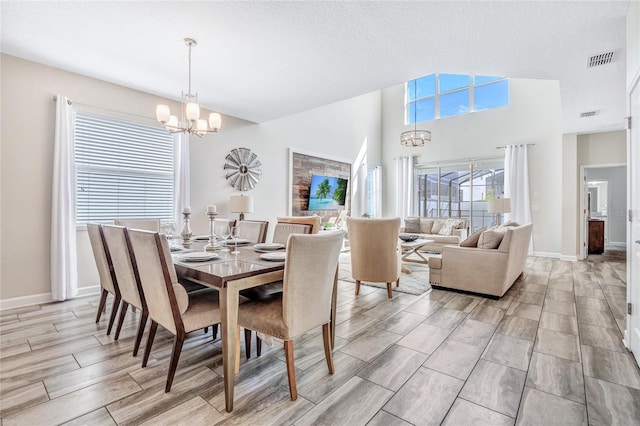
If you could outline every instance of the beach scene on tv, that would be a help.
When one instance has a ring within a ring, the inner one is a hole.
[[[345,205],[348,180],[343,178],[318,175],[313,175],[312,178],[309,197],[309,205],[308,210],[343,210]]]

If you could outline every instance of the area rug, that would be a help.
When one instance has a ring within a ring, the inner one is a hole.
[[[429,267],[423,264],[403,262],[404,269],[408,269],[409,273],[402,272],[400,279],[400,286],[397,288],[393,282],[393,291],[398,292],[419,295],[430,292],[432,289],[429,283]],[[351,264],[350,253],[342,253],[340,256],[340,263],[338,279],[347,282],[355,283],[351,273]],[[361,285],[365,285],[385,289],[386,291],[386,283],[381,283],[361,282]]]

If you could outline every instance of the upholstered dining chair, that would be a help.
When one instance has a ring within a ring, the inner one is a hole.
[[[286,246],[288,239],[289,235],[294,234],[311,234],[312,229],[312,225],[305,224],[283,223],[278,222],[275,226],[273,235],[272,242],[282,244]]]
[[[236,222],[238,229],[238,234],[240,238],[246,239],[253,243],[264,243],[266,240],[267,230],[269,222],[267,221],[262,221],[244,220]]]
[[[148,312],[138,273],[135,257],[127,241],[126,228],[122,226],[110,225],[103,225],[103,231],[106,244],[111,254],[113,269],[118,282],[122,299],[122,304],[118,324],[116,329],[115,340],[118,340],[129,305],[140,310],[141,314],[138,329],[134,346],[133,355],[137,356],[141,341],[148,318]]]
[[[146,230],[156,232],[160,232],[161,223],[161,219],[115,219],[115,225],[123,226],[128,228]]]
[[[372,219],[346,218],[349,231],[349,239],[351,255],[352,276],[356,283],[355,294],[359,294],[361,282],[383,282],[387,284],[388,297],[392,299],[392,281],[399,287],[401,270],[401,252],[398,246],[398,240],[400,224],[400,218]]]
[[[113,271],[112,262],[109,250],[104,241],[102,225],[89,223],[87,229],[100,280],[101,294],[96,319],[96,323],[98,323],[105,308],[108,295],[112,294],[114,298],[106,335],[110,335],[116,316],[121,299],[120,293],[116,277]]]
[[[321,220],[320,216],[315,215],[311,216],[299,216],[281,217],[277,217],[277,223],[287,223],[294,224],[311,225],[311,234],[315,234],[319,232],[321,224]]]
[[[142,367],[146,367],[148,361],[158,325],[162,326],[175,336],[165,388],[165,393],[170,391],[184,341],[187,333],[220,323],[220,311],[216,291],[201,291],[189,293],[178,282],[168,243],[165,236],[155,232],[131,229],[127,233],[137,264],[142,288],[151,320],[151,324],[143,358]]]
[[[297,391],[295,374],[293,340],[314,328],[322,326],[325,356],[330,374],[334,373],[331,345],[330,326],[332,296],[341,246],[344,236],[343,230],[319,235],[300,235],[294,234],[290,236],[285,263],[282,293],[277,293],[266,299],[252,301],[239,305],[238,316],[238,324],[243,327],[284,340],[285,355],[291,400],[297,400]]]

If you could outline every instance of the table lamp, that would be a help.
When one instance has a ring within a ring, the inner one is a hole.
[[[230,209],[232,213],[239,213],[239,221],[244,220],[244,213],[252,213],[254,210],[254,200],[252,196],[236,195],[230,196]]]
[[[510,198],[503,198],[501,199],[496,199],[488,200],[488,213],[496,213],[496,224],[499,225],[501,224],[500,215],[504,213],[511,213],[511,202]]]

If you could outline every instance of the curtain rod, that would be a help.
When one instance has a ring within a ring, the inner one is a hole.
[[[525,144],[516,144],[511,146],[534,146],[537,144],[533,143],[527,143]],[[510,145],[503,145],[505,146],[499,146],[495,148],[497,149],[504,149],[508,147]]]
[[[494,161],[492,160],[498,161],[504,158],[503,157],[489,156],[483,156],[485,157],[464,158],[460,159],[448,160],[432,162],[416,164],[415,166],[420,167],[425,167],[443,165],[459,164],[468,163],[472,163],[478,161]]]
[[[72,103],[71,99],[68,99],[67,101],[68,105],[72,105]],[[56,102],[57,100],[57,95],[54,95],[53,97],[53,101]]]

